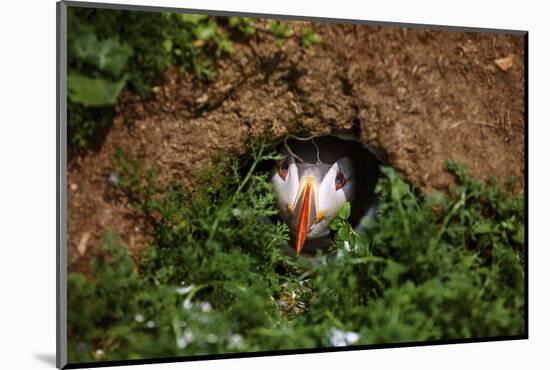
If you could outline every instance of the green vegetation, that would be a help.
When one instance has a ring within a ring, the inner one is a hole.
[[[110,124],[113,112],[112,108],[125,86],[145,97],[150,93],[152,83],[158,80],[166,69],[171,66],[178,66],[182,72],[188,71],[200,78],[212,79],[215,75],[214,58],[233,50],[226,33],[219,27],[216,19],[203,15],[176,14],[97,9],[77,8],[70,7],[68,17],[68,87],[69,109],[69,143],[82,148],[89,146]]]
[[[251,18],[230,17],[226,18],[194,14],[161,13],[68,7],[68,16],[68,139],[71,146],[83,149],[99,143],[110,126],[114,111],[113,107],[125,87],[145,98],[149,96],[153,84],[160,81],[162,74],[167,68],[175,66],[183,73],[192,73],[197,79],[212,80],[216,75],[216,60],[235,51],[231,37],[238,35],[250,38],[259,28]],[[269,21],[269,27],[277,45],[281,47],[292,32],[286,23]],[[314,32],[311,26],[303,27],[301,39],[305,48],[321,41],[319,35]]]
[[[332,254],[328,256],[318,256],[315,263],[304,257],[285,256],[280,249],[288,240],[288,227],[274,220],[277,213],[267,174],[258,171],[260,163],[278,158],[262,143],[251,146],[251,158],[244,168],[235,160],[222,158],[201,174],[198,187],[192,192],[175,183],[160,187],[155,180],[157,169],[145,167],[142,161],[127,151],[119,150],[113,159],[118,176],[117,186],[124,191],[136,209],[149,219],[154,230],[152,244],[139,256],[131,256],[114,233],[107,233],[104,239],[105,257],[92,261],[94,279],[90,280],[79,274],[69,274],[68,322],[69,362],[76,362],[335,346],[346,345],[516,335],[524,333],[524,220],[523,197],[500,189],[496,181],[485,183],[469,177],[464,167],[449,162],[449,170],[457,176],[457,184],[449,196],[437,193],[421,197],[389,167],[383,167],[383,175],[376,188],[380,201],[377,220],[365,222],[365,232],[356,233],[348,223],[349,205],[345,206],[330,226],[335,232]]]

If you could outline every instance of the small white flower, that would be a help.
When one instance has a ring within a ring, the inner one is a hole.
[[[187,299],[183,302],[182,306],[184,310],[189,310],[193,307],[193,303],[189,300]]]
[[[229,338],[228,348],[239,348],[242,344],[243,339],[241,335],[239,334],[232,334]]]
[[[349,252],[351,250],[349,242],[346,239],[344,242],[344,249]]]
[[[136,322],[141,323],[144,321],[144,316],[142,314],[138,313],[134,316],[134,318]]]
[[[202,312],[207,313],[211,311],[212,309],[212,307],[210,303],[208,302],[202,302],[200,306]]]
[[[185,329],[184,334],[184,338],[189,341],[189,342],[193,340],[194,336],[192,330],[190,329]]]
[[[348,252],[356,252],[358,248],[357,242],[353,247],[352,247],[349,242],[350,241],[345,240],[344,243],[343,249]]]
[[[242,212],[239,208],[233,208],[232,211],[231,211],[234,217],[238,217],[241,216]]]
[[[178,347],[178,348],[182,349],[186,347],[194,339],[194,335],[190,329],[186,329],[183,334],[182,336],[178,337],[176,343]]]
[[[154,328],[156,325],[154,321],[152,320],[150,320],[146,322],[146,327],[149,328]]]
[[[181,295],[184,295],[190,292],[194,287],[193,283],[192,285],[191,283],[189,286],[177,288],[175,292]]]
[[[104,351],[100,348],[98,349],[96,349],[95,354],[96,357],[102,357],[104,355]]]
[[[354,332],[346,332],[345,337],[347,343],[352,344],[356,342],[360,339],[360,335],[358,333]]]
[[[186,347],[187,346],[187,342],[185,341],[183,337],[178,337],[176,343],[178,348],[182,349]]]
[[[358,333],[354,332],[346,332],[336,328],[332,328],[329,334],[330,338],[329,338],[331,346],[345,346],[350,345],[358,341],[360,337]]]

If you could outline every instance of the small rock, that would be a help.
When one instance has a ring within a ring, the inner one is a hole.
[[[505,72],[512,68],[514,61],[514,56],[515,55],[511,54],[507,56],[502,58],[495,59],[494,62],[501,70]]]
[[[461,44],[461,48],[464,52],[465,53],[474,53],[478,52],[477,47],[473,40],[469,39],[462,45]]]
[[[209,98],[210,97],[206,94],[203,94],[203,95],[199,97],[196,99],[196,103],[202,104],[203,103],[207,102]]]
[[[82,235],[80,240],[77,246],[77,250],[80,256],[84,255],[86,251],[87,247],[87,244],[91,236],[91,233],[87,232],[84,232]]]
[[[117,173],[115,172],[111,172],[108,179],[109,183],[111,183],[113,185],[117,185],[119,182],[119,178]]]
[[[72,183],[71,185],[70,183],[70,190],[75,191],[77,190],[78,186],[76,183]]]

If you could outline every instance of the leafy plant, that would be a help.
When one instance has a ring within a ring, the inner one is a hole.
[[[288,228],[277,220],[273,193],[266,173],[258,172],[262,162],[280,158],[268,149],[265,141],[251,146],[251,159],[244,166],[235,160],[222,158],[200,173],[198,189],[190,191],[175,183],[162,187],[155,182],[156,168],[146,168],[143,162],[128,152],[119,150],[113,159],[119,180],[115,182],[140,212],[150,216],[154,231],[151,245],[139,256],[130,256],[115,234],[107,232],[104,243],[106,256],[91,263],[95,279],[90,280],[79,274],[70,274],[68,291],[69,349],[70,362],[286,349],[516,335],[524,333],[524,219],[523,196],[503,191],[494,179],[484,183],[470,177],[465,167],[451,162],[447,166],[457,179],[457,184],[449,194],[434,193],[420,196],[390,167],[382,168],[383,175],[376,188],[379,198],[378,217],[365,223],[365,232],[356,232],[348,222],[351,207],[347,203],[330,225],[334,233],[332,254],[313,258],[288,256],[280,252],[288,239]]]
[[[67,83],[68,87],[67,91],[69,99],[74,103],[78,103],[86,106],[97,107],[114,105],[126,82],[126,78],[113,82],[101,79],[87,77],[76,73],[72,74],[70,73],[67,77]]]
[[[287,39],[289,37],[293,34],[291,29],[284,23],[280,21],[273,20],[269,20],[267,25],[269,29],[275,38],[276,44],[278,47],[282,47]]]
[[[312,46],[321,42],[321,36],[315,32],[311,26],[307,26],[302,29],[302,43],[303,47],[307,49],[308,48]]]
[[[246,17],[229,17],[229,23],[230,27],[237,29],[238,31],[246,37],[250,37],[256,33],[256,28],[253,19]]]
[[[315,304],[321,307],[338,307],[333,314],[337,320],[361,334],[358,343],[377,343],[443,339],[474,338],[520,334],[524,332],[523,218],[523,196],[513,196],[500,190],[497,182],[493,178],[487,185],[470,177],[464,167],[450,161],[448,168],[457,178],[458,182],[449,197],[438,193],[419,198],[393,169],[386,167],[382,169],[385,176],[377,186],[380,202],[376,221],[367,223],[365,235],[359,237],[344,219],[347,211],[331,224],[337,230],[334,247],[340,251],[340,269],[329,265],[318,278],[324,285]]]
[[[69,143],[78,147],[84,148],[97,139],[99,132],[108,125],[112,117],[112,108],[123,89],[127,86],[146,98],[150,92],[152,83],[160,78],[163,72],[170,66],[177,66],[183,71],[189,71],[199,78],[211,79],[215,77],[214,63],[216,58],[233,51],[232,44],[223,30],[219,27],[216,19],[203,15],[119,11],[115,10],[79,8],[69,7],[68,18],[68,53]],[[107,107],[110,114],[103,114]]]

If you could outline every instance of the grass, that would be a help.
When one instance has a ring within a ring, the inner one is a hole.
[[[155,181],[157,168],[147,168],[131,152],[119,150],[113,159],[119,177],[118,186],[128,197],[138,212],[148,217],[154,230],[151,245],[139,256],[131,256],[114,231],[105,234],[104,240],[105,256],[92,262],[93,281],[75,273],[68,276],[68,316],[69,362],[127,359],[367,344],[516,335],[524,334],[524,195],[513,195],[494,180],[485,183],[470,177],[464,167],[452,162],[447,165],[458,181],[450,194],[419,194],[390,167],[385,167],[376,189],[380,199],[377,220],[366,222],[364,232],[356,233],[348,224],[349,209],[346,205],[330,226],[334,231],[333,252],[328,256],[319,256],[316,263],[284,255],[280,248],[288,241],[288,228],[278,221],[273,192],[267,174],[255,170],[260,163],[278,158],[264,142],[251,145],[249,163],[244,167],[236,160],[222,158],[202,173],[198,187],[192,191],[176,183],[160,186]]]

